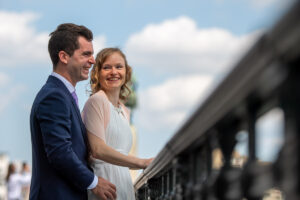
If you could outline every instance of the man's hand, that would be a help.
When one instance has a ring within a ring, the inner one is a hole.
[[[116,198],[116,189],[115,185],[114,185],[108,181],[100,177],[98,177],[98,182],[97,186],[93,189],[92,188],[92,192],[103,200],[115,200]]]

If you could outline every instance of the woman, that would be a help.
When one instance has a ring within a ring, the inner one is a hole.
[[[97,54],[96,61],[92,69],[90,82],[91,90],[91,96],[85,104],[82,115],[86,128],[91,149],[92,159],[91,165],[96,175],[103,177],[113,183],[117,189],[117,199],[124,200],[130,200],[135,199],[133,186],[129,172],[129,168],[134,169],[143,169],[147,167],[153,159],[142,159],[128,155],[132,144],[132,136],[129,121],[129,112],[122,102],[125,101],[130,91],[126,84],[131,80],[131,68],[127,63],[125,55],[117,48],[105,48]],[[98,199],[91,192],[88,199]]]
[[[7,185],[7,200],[19,200],[23,199],[22,196],[22,187],[28,184],[30,184],[30,177],[24,177],[20,174],[16,172],[16,168],[14,164],[12,163],[10,163],[8,167],[8,172],[6,177]]]

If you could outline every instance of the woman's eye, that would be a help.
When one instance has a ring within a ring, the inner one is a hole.
[[[117,65],[116,68],[119,69],[123,68],[123,66],[121,65]]]
[[[106,65],[102,67],[104,68],[102,69],[107,70],[111,68],[111,67],[107,65]]]

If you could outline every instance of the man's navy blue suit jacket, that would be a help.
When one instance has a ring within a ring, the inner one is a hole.
[[[87,161],[88,154],[87,143],[86,130],[81,118],[80,112],[76,103],[66,86],[57,78],[53,76],[49,76],[48,80],[36,96],[31,110],[30,121],[32,148],[32,179],[30,191],[30,200],[58,200],[62,199],[66,200],[87,199],[87,188],[92,182],[94,178],[94,174],[88,166]]]

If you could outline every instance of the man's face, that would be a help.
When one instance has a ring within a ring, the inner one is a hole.
[[[77,82],[88,79],[89,71],[91,67],[95,62],[93,55],[93,47],[92,42],[87,40],[83,37],[79,36],[81,37],[78,38],[79,48],[74,51],[73,55],[69,57],[68,63],[67,66],[67,70],[71,80],[71,83],[75,86]]]

